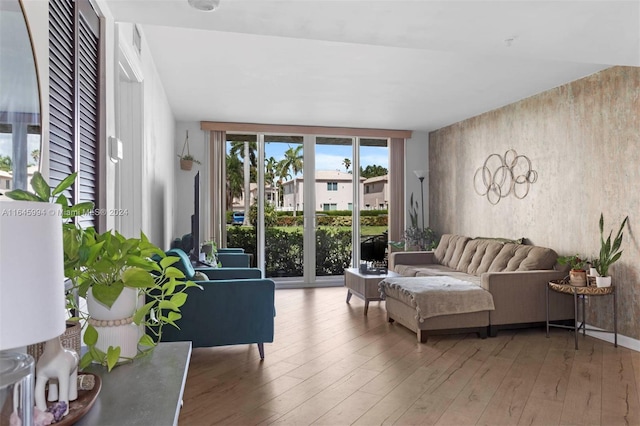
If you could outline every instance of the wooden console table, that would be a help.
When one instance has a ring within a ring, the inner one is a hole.
[[[575,345],[575,349],[578,350],[578,334],[582,328],[583,336],[586,334],[586,330],[613,333],[614,335],[614,346],[617,347],[617,308],[615,286],[605,287],[601,287],[589,286],[581,287],[573,286],[560,280],[551,280],[546,287],[546,337],[549,338],[549,327],[556,327],[569,329],[574,331]],[[586,328],[585,304],[585,296],[602,296],[611,294],[613,306],[613,319],[614,331]],[[574,326],[569,326],[549,323],[549,290],[555,291],[561,293],[573,295],[574,305]],[[579,325],[578,318],[578,314],[580,302],[581,302],[582,321]]]
[[[103,426],[112,425],[177,425],[191,353],[191,342],[166,342],[158,345],[152,353],[129,364],[120,365],[108,373],[105,367],[93,365],[84,370],[101,376],[102,387],[95,403],[88,413],[75,424],[80,426],[97,425]]]

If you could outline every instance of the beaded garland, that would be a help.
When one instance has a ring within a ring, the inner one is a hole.
[[[88,322],[95,327],[109,327],[125,325],[133,323],[133,316],[130,317],[122,319],[114,320],[98,320],[91,318],[88,319]]]

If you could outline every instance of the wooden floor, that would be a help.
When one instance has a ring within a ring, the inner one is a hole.
[[[481,340],[474,334],[434,336],[425,344],[417,344],[415,334],[400,325],[387,323],[384,302],[371,302],[367,318],[363,316],[364,302],[355,296],[347,306],[345,288],[321,288],[304,290],[276,290],[275,343],[265,345],[265,360],[261,363],[256,345],[194,349],[184,396],[184,406],[179,419],[181,425],[240,424],[340,425],[344,424],[367,425],[389,424],[410,425],[518,425],[640,425],[640,353],[589,337],[580,337],[580,349],[575,351],[572,333],[554,328],[548,340],[542,328],[500,332],[498,337]]]

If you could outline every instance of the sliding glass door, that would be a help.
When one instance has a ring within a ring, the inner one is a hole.
[[[351,266],[353,244],[352,231],[352,217],[354,210],[354,192],[362,192],[357,178],[353,172],[353,151],[354,139],[349,137],[325,137],[317,136],[315,140],[315,176],[313,188],[315,195],[314,211],[315,215],[315,276],[317,281],[325,281],[331,277],[343,275],[344,269]]]
[[[388,165],[387,140],[362,140],[350,137],[260,134],[254,135],[227,134],[227,157],[227,237],[228,247],[240,247],[253,254],[255,265],[263,269],[267,277],[276,279],[280,286],[310,286],[326,283],[333,284],[340,282],[345,268],[358,265],[361,260],[373,261],[365,240],[373,235],[376,243],[376,259],[380,266],[386,257],[386,211],[388,200],[383,182]],[[374,153],[372,147],[379,150]]]

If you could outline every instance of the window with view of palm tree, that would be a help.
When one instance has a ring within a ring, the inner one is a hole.
[[[276,183],[280,184],[280,182],[275,182],[278,177],[278,161],[272,156],[265,160],[265,177],[264,175],[265,185],[273,190],[275,188],[279,194],[280,191],[279,184],[276,189]],[[273,207],[279,207],[279,195],[275,200],[271,201],[276,205]]]
[[[233,202],[234,198],[238,198],[242,195],[243,189],[243,165],[241,160],[238,157],[227,154],[226,159],[226,205],[230,207],[233,206]]]
[[[243,175],[244,185],[244,221],[243,225],[248,225],[249,212],[250,206],[250,186],[252,174],[256,175],[257,158],[256,154],[257,150],[257,141],[231,141],[230,155],[239,159],[242,158]]]
[[[348,158],[344,158],[343,162],[342,163],[344,166],[346,171],[348,172],[351,166],[351,160]]]
[[[293,215],[295,218],[297,211],[297,189],[295,179],[296,175],[303,170],[303,154],[302,152],[303,146],[299,145],[295,147],[288,146],[290,147],[285,151],[283,160],[281,160],[280,165],[281,176],[285,178],[290,178],[294,179],[293,186]]]

